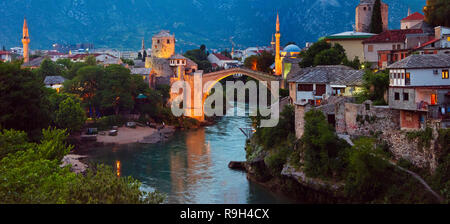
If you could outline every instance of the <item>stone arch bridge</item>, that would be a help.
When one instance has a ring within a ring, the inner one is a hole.
[[[194,102],[191,106],[187,105],[187,110],[190,110],[190,113],[185,113],[192,115],[188,117],[192,117],[203,122],[204,118],[204,112],[203,107],[205,100],[213,86],[217,84],[221,80],[225,78],[230,76],[239,74],[254,78],[259,81],[263,81],[267,82],[267,88],[272,91],[271,82],[276,81],[280,82],[281,77],[262,72],[256,71],[246,68],[234,68],[208,73],[204,73],[198,72],[191,75],[186,75],[183,77],[186,82],[190,84],[191,94],[190,93],[191,102],[195,101],[196,97],[194,92],[196,91],[200,92],[199,89],[200,87],[201,89],[202,96],[200,96],[202,100],[201,104],[195,105]],[[201,88],[199,83],[195,85],[196,78],[198,81],[201,76]],[[194,115],[194,111],[201,111],[201,115],[198,114]]]

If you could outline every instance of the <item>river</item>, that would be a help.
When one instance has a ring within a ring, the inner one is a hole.
[[[245,147],[246,137],[238,128],[243,127],[249,127],[251,122],[249,117],[223,117],[215,125],[190,131],[178,131],[169,139],[164,142],[150,145],[138,144],[102,147],[91,151],[89,155],[92,162],[103,163],[115,167],[119,176],[131,176],[142,182],[142,190],[151,191],[155,189],[167,195],[166,203],[187,204],[211,204],[249,204],[260,203],[264,204],[289,203],[294,202],[283,196],[274,194],[257,184],[247,180],[246,173],[229,169],[227,164],[231,161],[245,161]]]

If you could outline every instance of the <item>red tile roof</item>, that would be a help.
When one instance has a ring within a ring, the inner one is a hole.
[[[212,54],[215,56],[220,60],[233,60],[221,54],[215,53]]]
[[[77,55],[72,55],[68,57],[71,59],[82,59],[88,56],[92,56],[96,57],[100,55],[101,54],[75,54]]]
[[[12,54],[8,51],[0,51],[0,55],[7,55]]]
[[[441,39],[434,39],[432,40],[427,42],[423,44],[420,45],[422,46],[418,46],[414,48],[414,50],[422,48],[436,42],[440,40]]]
[[[385,31],[379,34],[365,40],[363,43],[391,43],[404,42],[407,34],[416,34],[423,33],[423,29],[407,29],[403,30],[391,30]]]
[[[403,19],[400,21],[408,21],[423,20],[425,19],[425,16],[417,12],[414,13]]]

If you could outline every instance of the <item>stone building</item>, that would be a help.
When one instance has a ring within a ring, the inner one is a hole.
[[[145,58],[145,68],[151,69],[148,79],[151,86],[162,84],[170,85],[172,80],[180,79],[180,77],[186,74],[191,74],[198,70],[198,65],[190,59],[186,58],[180,54],[175,54],[175,36],[168,31],[162,30],[157,34],[152,37],[152,44],[151,55]]]
[[[450,55],[412,55],[404,59],[389,66],[390,72],[389,105],[391,109],[400,111],[400,127],[403,129],[416,129],[423,128],[428,120],[439,120],[441,127],[446,128],[450,127],[450,81],[449,77],[450,63]]]
[[[346,66],[340,65],[331,65],[327,66],[321,66],[305,68],[290,73],[288,79],[291,102],[294,104],[304,105],[309,104],[315,106],[319,106],[323,101],[332,96],[351,96],[361,90],[364,72],[363,70],[356,70]]]
[[[167,58],[169,58],[175,54],[175,35],[170,34],[170,32],[165,30],[162,30],[157,34],[152,37],[152,57],[169,59]]]
[[[361,32],[368,33],[370,32],[370,28],[373,11],[375,0],[361,0],[359,4],[356,8],[355,23],[356,32]],[[381,11],[383,27],[383,31],[389,30],[388,29],[388,5],[381,1]]]

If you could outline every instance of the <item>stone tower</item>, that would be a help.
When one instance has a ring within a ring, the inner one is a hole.
[[[281,36],[280,31],[280,25],[278,11],[277,13],[276,30],[275,37],[276,41],[275,46],[275,75],[277,75],[281,76],[282,74],[282,62],[280,54],[280,40]]]
[[[26,18],[24,18],[23,33],[22,44],[23,42],[23,53],[24,63],[29,62],[29,46],[30,40],[29,35],[28,28],[26,20]]]
[[[360,0],[359,4],[356,8],[355,20],[355,24],[356,32],[366,32],[366,33],[370,32],[370,28],[373,10],[373,7],[375,3],[375,0]],[[388,29],[388,5],[383,2],[380,0],[381,4],[381,13],[383,25],[383,31],[389,30]]]
[[[152,37],[152,57],[169,59],[167,58],[169,58],[175,54],[175,36],[170,34],[170,32],[164,30],[159,32],[159,33]]]

